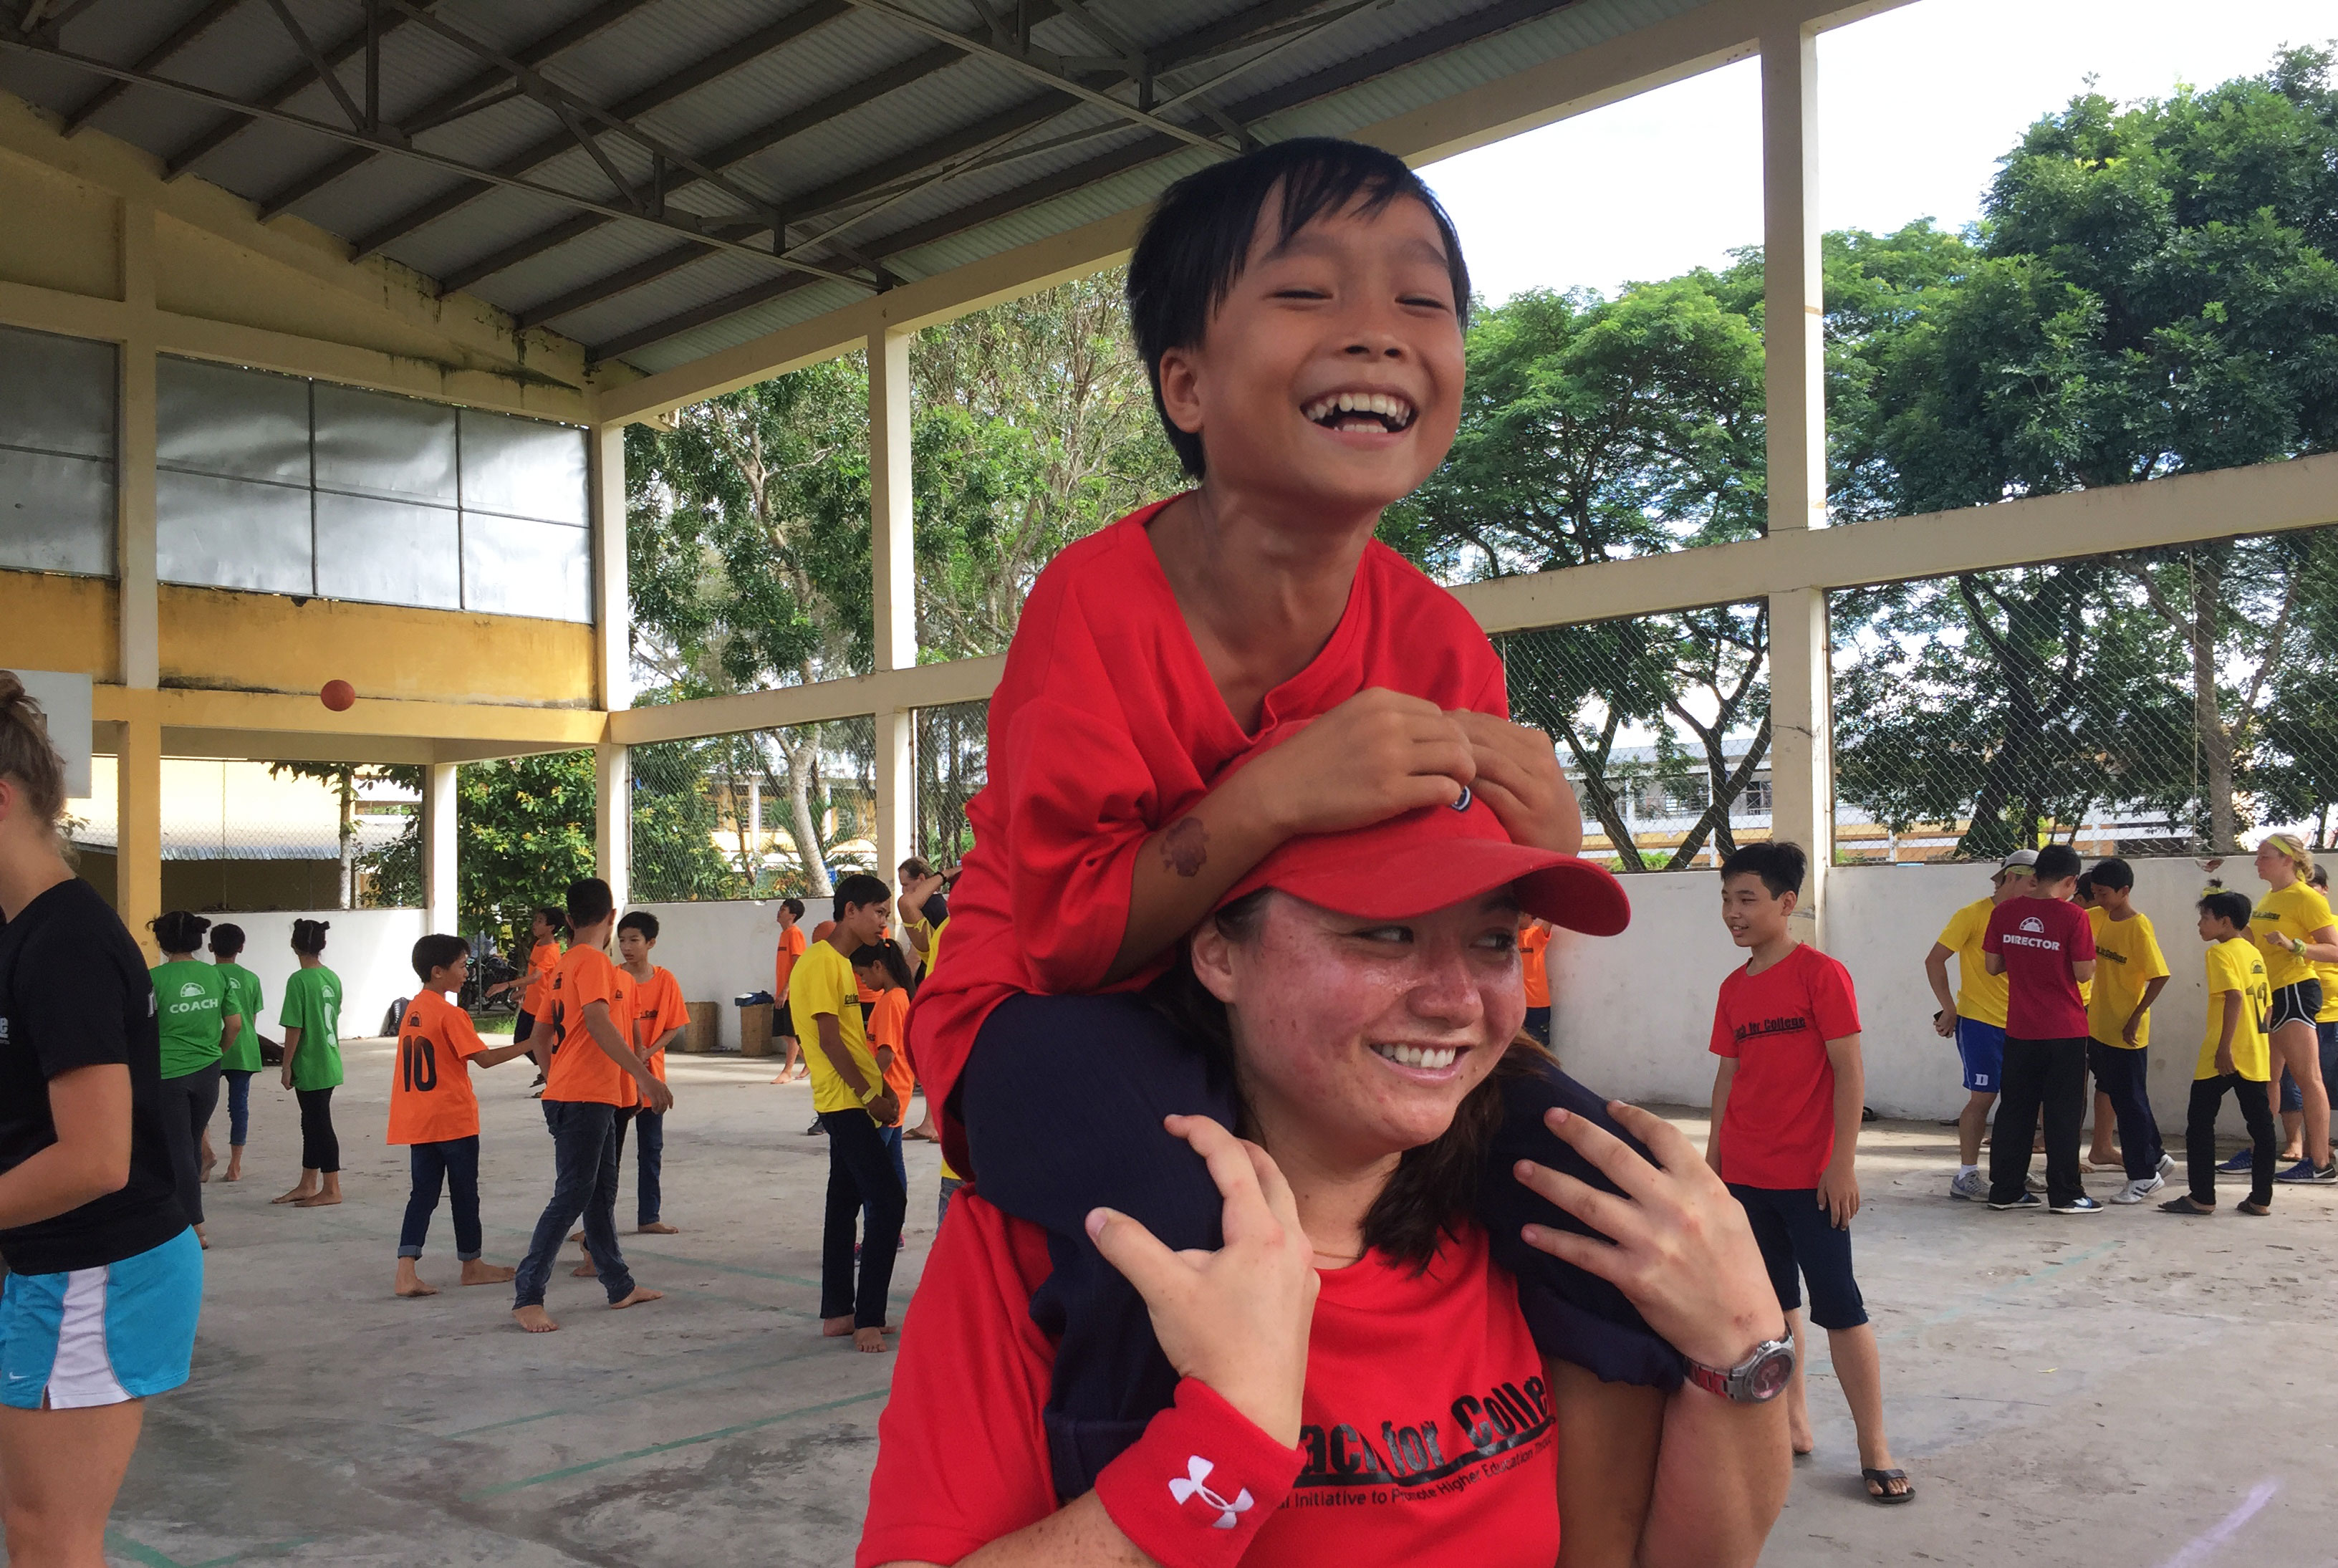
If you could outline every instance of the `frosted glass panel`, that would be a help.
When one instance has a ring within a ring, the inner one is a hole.
[[[452,507],[458,499],[457,471],[457,412],[454,408],[408,398],[347,388],[319,382],[314,387],[316,485],[321,490],[341,490],[395,498],[437,502]],[[448,575],[452,580],[455,558],[448,555]]]
[[[115,450],[116,360],[113,345],[16,329],[0,328],[0,445],[112,459]]]
[[[310,482],[309,384],[304,380],[162,356],[157,362],[158,462],[163,468],[306,485]]]
[[[474,611],[589,622],[592,618],[592,555],[589,532],[582,528],[466,512],[463,518],[464,605]]]
[[[324,597],[433,608],[460,609],[459,547],[457,514],[453,510],[319,491],[315,497],[316,593]]]
[[[107,576],[114,570],[115,509],[111,464],[89,458],[0,448],[0,567]]]
[[[311,564],[311,498],[309,490],[164,471],[158,475],[158,574],[163,582],[310,596],[316,591]]]
[[[467,511],[484,511],[584,525],[588,520],[584,432],[539,421],[464,409],[461,413],[463,505]]]

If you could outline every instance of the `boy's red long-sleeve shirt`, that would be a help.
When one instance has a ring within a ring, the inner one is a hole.
[[[1041,574],[1028,597],[988,710],[988,781],[968,808],[974,842],[953,893],[946,955],[918,992],[909,1024],[912,1061],[941,1117],[945,1154],[956,1171],[972,1174],[964,1133],[947,1106],[983,1019],[1008,995],[1138,989],[1159,973],[1157,964],[1110,988],[1102,984],[1126,929],[1136,851],[1149,836],[1189,808],[1252,739],[1228,709],[1199,652],[1145,531],[1167,500],[1141,509],[1063,552]],[[1319,715],[1368,688],[1383,687],[1456,709],[1508,716],[1503,668],[1487,636],[1458,601],[1377,540],[1364,551],[1344,614],[1328,642],[1305,669],[1266,696],[1262,727]]]

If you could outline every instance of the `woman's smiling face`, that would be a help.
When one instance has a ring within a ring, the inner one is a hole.
[[[1235,941],[1207,922],[1194,940],[1194,963],[1203,984],[1231,1008],[1237,1068],[1245,1095],[1270,1139],[1276,1128],[1304,1129],[1311,1140],[1370,1160],[1430,1142],[1446,1131],[1463,1100],[1493,1069],[1523,1023],[1526,1008],[1517,942],[1518,908],[1507,889],[1400,922],[1344,916],[1280,893],[1268,894],[1253,938]]]

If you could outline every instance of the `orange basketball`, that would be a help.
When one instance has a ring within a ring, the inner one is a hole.
[[[326,683],[319,691],[319,698],[324,706],[333,711],[345,711],[353,705],[356,696],[353,686],[346,680],[336,679]]]

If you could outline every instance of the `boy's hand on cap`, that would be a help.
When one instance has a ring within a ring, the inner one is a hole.
[[[1243,772],[1255,770],[1271,814],[1284,837],[1346,831],[1372,825],[1420,808],[1452,804],[1477,776],[1477,766],[1469,740],[1454,719],[1429,701],[1375,687],[1350,698],[1258,757]]]
[[[1571,855],[1580,852],[1583,838],[1580,809],[1571,786],[1559,764],[1549,735],[1539,730],[1475,710],[1460,710],[1449,713],[1470,745],[1476,769],[1473,789],[1489,805],[1515,843]]]

